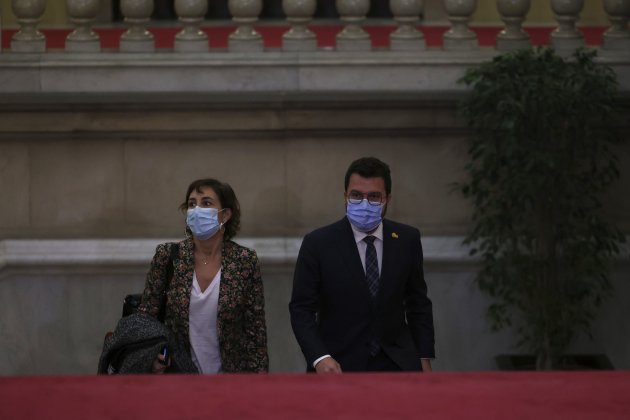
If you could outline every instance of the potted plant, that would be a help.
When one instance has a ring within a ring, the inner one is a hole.
[[[473,227],[465,241],[471,248],[471,253],[480,255],[481,265],[477,278],[479,288],[493,299],[487,313],[494,330],[515,326],[519,339],[518,346],[536,354],[536,369],[555,369],[560,356],[580,331],[587,332],[601,302],[611,291],[608,264],[619,251],[618,246],[625,236],[602,216],[601,194],[619,177],[618,161],[613,147],[620,140],[616,130],[617,86],[615,74],[609,67],[596,62],[594,52],[579,50],[569,59],[563,59],[550,48],[520,50],[495,57],[492,61],[468,70],[462,80],[471,89],[460,108],[473,134],[469,144],[468,180],[456,187],[473,205]]]

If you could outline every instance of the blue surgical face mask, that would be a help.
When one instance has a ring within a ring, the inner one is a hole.
[[[364,199],[358,204],[347,203],[347,216],[352,225],[358,230],[362,232],[368,232],[374,230],[382,222],[382,216],[383,204],[377,205],[369,204],[368,199]]]
[[[209,208],[195,207],[187,210],[187,224],[191,230],[195,238],[202,240],[207,240],[216,234],[223,225],[223,223],[218,222],[218,216],[219,210],[215,208]]]

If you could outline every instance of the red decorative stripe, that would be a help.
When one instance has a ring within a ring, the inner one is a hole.
[[[315,24],[308,27],[317,35],[318,44],[320,48],[334,48],[336,34],[342,29],[342,25],[319,25]],[[227,48],[228,35],[235,29],[233,25],[202,27],[208,35],[211,48]],[[270,26],[266,25],[255,28],[262,34],[266,48],[280,48],[282,44],[282,34],[287,30],[287,26]],[[387,48],[389,44],[389,34],[394,30],[395,26],[383,26],[365,25],[365,30],[370,33],[373,48]],[[100,35],[102,48],[107,49],[118,49],[120,37],[126,28],[96,28],[95,31]],[[176,27],[148,29],[154,35],[157,48],[163,49],[173,48],[175,34],[181,29]],[[64,49],[65,39],[72,29],[40,29],[46,36],[48,49]],[[443,33],[449,28],[445,26],[423,26],[418,28],[424,33],[427,47],[441,47]],[[494,46],[496,42],[496,36],[501,31],[501,27],[472,27],[478,37],[480,46]],[[550,34],[554,28],[550,27],[528,27],[524,29],[530,34],[533,45],[545,45],[549,44]],[[580,27],[587,45],[595,46],[601,44],[603,33],[607,27]],[[10,49],[11,37],[18,29],[4,29],[2,33],[2,49]]]

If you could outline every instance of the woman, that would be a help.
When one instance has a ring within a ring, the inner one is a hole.
[[[201,179],[190,184],[180,209],[187,214],[186,239],[176,244],[167,243],[158,245],[147,276],[141,304],[139,310],[157,317],[164,300],[162,293],[166,286],[164,324],[187,350],[199,373],[268,372],[268,361],[263,286],[256,253],[232,241],[240,226],[240,207],[233,190],[229,185],[213,179]],[[169,367],[161,353],[153,363],[153,373],[162,373]],[[172,246],[178,246],[172,262],[172,278],[168,281]]]

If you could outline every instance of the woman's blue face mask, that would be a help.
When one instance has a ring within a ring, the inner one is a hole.
[[[202,240],[206,240],[212,237],[219,231],[223,224],[218,221],[218,213],[224,209],[220,210],[214,208],[195,207],[187,210],[187,224],[191,230],[195,238]]]

